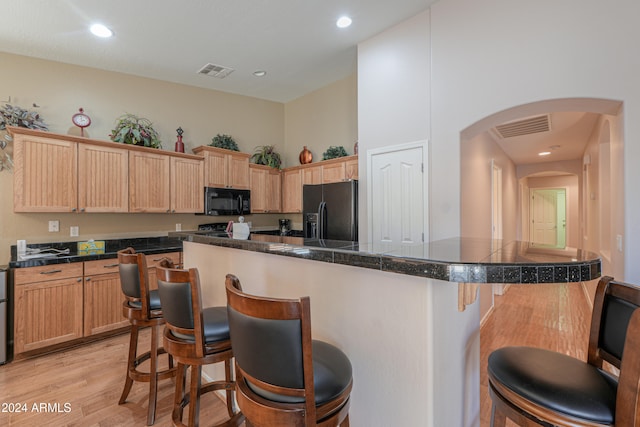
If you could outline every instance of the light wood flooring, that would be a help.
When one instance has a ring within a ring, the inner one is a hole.
[[[102,426],[142,426],[146,425],[147,384],[135,383],[126,404],[117,405],[124,381],[128,335],[122,335],[69,350],[11,363],[0,367],[0,420],[0,426]],[[505,296],[496,296],[496,308],[481,330],[481,367],[486,366],[486,360],[491,350],[506,345],[528,345],[548,348],[585,359],[589,324],[591,313],[579,284],[511,286]],[[170,415],[174,384],[172,380],[160,382],[155,426],[171,426]],[[215,424],[224,418],[225,407],[213,393],[204,396],[201,405],[201,425],[206,426]],[[491,404],[487,391],[486,371],[482,369],[480,383],[481,427],[489,426]],[[17,410],[10,404],[26,405],[26,412],[6,413],[1,410]],[[149,330],[142,332],[148,346]]]

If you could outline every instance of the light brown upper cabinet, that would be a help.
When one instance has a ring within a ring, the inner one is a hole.
[[[78,144],[78,208],[80,212],[129,212],[128,166],[128,150],[122,148],[110,147],[87,144]]]
[[[129,178],[130,200],[130,212],[163,213],[201,213],[204,209],[203,161],[199,158],[189,158],[169,156],[159,153],[131,151],[129,155],[130,169]]]
[[[326,183],[339,182],[349,180],[358,179],[358,160],[357,156],[350,156],[329,160],[322,162],[322,183]]]
[[[276,213],[281,211],[281,170],[273,168],[268,166],[251,164],[249,168],[250,172],[251,208],[251,213]]]
[[[65,138],[57,138],[53,135],[42,136],[25,131],[16,132],[12,129],[14,136],[14,212],[128,212],[128,150],[119,148],[100,145],[84,144]]]
[[[200,146],[193,149],[194,153],[204,157],[205,161],[204,182],[206,187],[246,189],[250,189],[249,162],[250,154],[237,152],[230,150],[207,146]]]
[[[14,212],[76,212],[78,205],[77,178],[77,143],[72,141],[46,138],[28,133],[17,133],[12,130],[14,146]]]
[[[302,175],[303,169],[296,167],[282,171],[282,213],[302,213]]]
[[[8,128],[14,139],[14,212],[104,212],[113,213],[126,212],[203,213],[204,193],[204,162],[202,157],[198,156],[53,133],[21,128]]]

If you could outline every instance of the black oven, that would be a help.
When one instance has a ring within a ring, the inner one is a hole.
[[[230,188],[219,188],[205,187],[205,214],[214,216],[225,215],[246,215],[250,213],[250,191]]]

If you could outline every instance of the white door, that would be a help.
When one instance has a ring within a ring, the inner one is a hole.
[[[553,246],[557,246],[557,219],[557,190],[543,190],[537,189],[532,191],[532,229],[531,242],[536,245]]]
[[[426,141],[417,143],[394,146],[368,151],[368,178],[369,218],[371,242],[378,248],[389,246],[418,244],[428,240],[425,235],[427,219],[425,167],[427,156],[427,150]]]

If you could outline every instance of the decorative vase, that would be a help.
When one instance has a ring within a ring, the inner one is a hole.
[[[300,152],[299,159],[300,164],[308,164],[312,162],[313,157],[311,151],[308,150],[306,146],[304,146],[302,151]]]
[[[178,137],[178,139],[175,144],[175,152],[184,153],[184,144],[182,140],[182,135],[183,131],[181,127],[180,127],[176,130],[178,134],[177,139]]]

